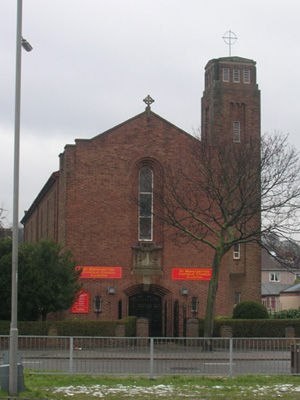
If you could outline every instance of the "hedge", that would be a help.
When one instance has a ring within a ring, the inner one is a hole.
[[[136,335],[136,317],[127,317],[120,320],[117,322],[120,324],[124,324],[125,326],[125,336],[128,337],[135,337]]]
[[[118,324],[125,325],[125,336],[130,337],[134,337],[136,332],[136,317],[128,317],[120,320],[104,321],[92,321],[74,320],[51,322],[18,322],[19,335],[30,335],[45,336],[49,334],[56,336],[115,336],[115,329]],[[0,335],[9,335],[10,327],[10,321],[0,321]]]
[[[300,337],[300,319],[290,319],[280,320],[270,319],[244,320],[240,319],[236,320],[232,319],[215,319],[213,337],[221,337],[221,326],[228,326],[232,327],[233,337],[250,337],[254,338],[265,337],[285,337],[285,328],[290,327],[295,327],[295,337]],[[204,326],[204,319],[199,317],[199,336],[203,338]]]
[[[26,335],[47,336],[50,332],[54,335],[63,336],[115,336],[115,329],[117,324],[125,325],[125,337],[134,337],[136,334],[136,317],[128,317],[121,320],[105,321],[88,321],[76,320],[52,322],[18,322],[19,335]],[[239,319],[237,320],[216,318],[214,324],[214,337],[221,337],[221,328],[223,325],[232,327],[233,337],[251,337],[255,338],[264,337],[285,337],[285,329],[288,327],[294,327],[295,331],[295,337],[300,337],[300,319],[271,319],[245,320]],[[9,335],[10,325],[10,321],[0,321],[0,335]],[[204,327],[204,319],[199,317],[199,337],[203,337]]]

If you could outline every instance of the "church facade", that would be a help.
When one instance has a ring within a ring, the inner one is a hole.
[[[28,242],[51,238],[72,250],[78,266],[82,268],[81,279],[83,288],[72,308],[55,318],[77,318],[89,320],[104,319],[119,319],[131,315],[149,318],[149,335],[154,336],[181,336],[185,334],[185,319],[193,317],[204,316],[213,254],[210,248],[204,245],[200,255],[192,244],[179,245],[166,234],[164,224],[155,216],[155,212],[142,212],[137,197],[155,209],[151,190],[161,175],[165,164],[175,164],[184,157],[189,157],[196,139],[152,111],[150,107],[152,100],[149,95],[145,100],[147,106],[144,112],[91,139],[76,139],[74,145],[67,145],[60,157],[59,170],[51,175],[22,220],[24,227],[24,240]],[[223,136],[242,146],[245,137],[251,135],[260,139],[260,94],[256,81],[256,67],[254,61],[238,57],[227,57],[209,61],[205,73],[205,88],[202,100],[202,139],[209,145]],[[246,244],[241,250],[228,252],[222,261],[216,305],[216,315],[231,315],[234,305],[241,300],[253,299],[260,302],[260,249],[253,244]]]

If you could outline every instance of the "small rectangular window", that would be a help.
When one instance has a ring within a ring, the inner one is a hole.
[[[192,297],[191,307],[191,311],[194,313],[197,313],[198,311],[198,298],[196,297]]]
[[[224,82],[228,82],[230,81],[229,68],[223,68],[223,80]]]
[[[97,313],[101,313],[101,310],[102,300],[101,296],[95,296],[94,301],[94,312]]]
[[[249,84],[250,82],[250,71],[249,69],[245,69],[244,71],[243,69],[243,79],[244,83],[245,83]]]
[[[236,259],[240,259],[240,244],[238,243],[234,245],[233,250],[233,259],[238,260]]]
[[[233,124],[233,142],[238,143],[240,142],[240,122],[238,121],[234,121]]]
[[[240,70],[235,68],[234,70],[233,68],[233,82],[238,83],[240,82]]]
[[[269,274],[269,281],[272,282],[280,282],[280,273],[278,272],[274,273],[276,272],[273,272]]]
[[[241,299],[241,293],[239,292],[235,292],[234,295],[234,305],[238,305],[236,304],[240,303]]]

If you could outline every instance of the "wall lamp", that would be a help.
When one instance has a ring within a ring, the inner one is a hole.
[[[108,287],[108,294],[115,294],[116,293],[116,289],[113,285],[112,287]]]
[[[180,290],[180,294],[184,296],[188,296],[189,292],[189,288],[181,288]]]

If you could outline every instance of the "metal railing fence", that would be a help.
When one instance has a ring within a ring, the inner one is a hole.
[[[145,375],[151,378],[163,375],[205,375],[232,376],[247,374],[257,375],[274,374],[279,375],[300,374],[300,338],[291,339],[283,338],[150,338],[98,337],[67,337],[45,336],[19,336],[19,342],[18,346],[22,364],[25,369],[29,369],[34,373],[60,373],[72,375],[77,374],[98,374]],[[0,336],[0,364],[8,363],[9,336]]]

